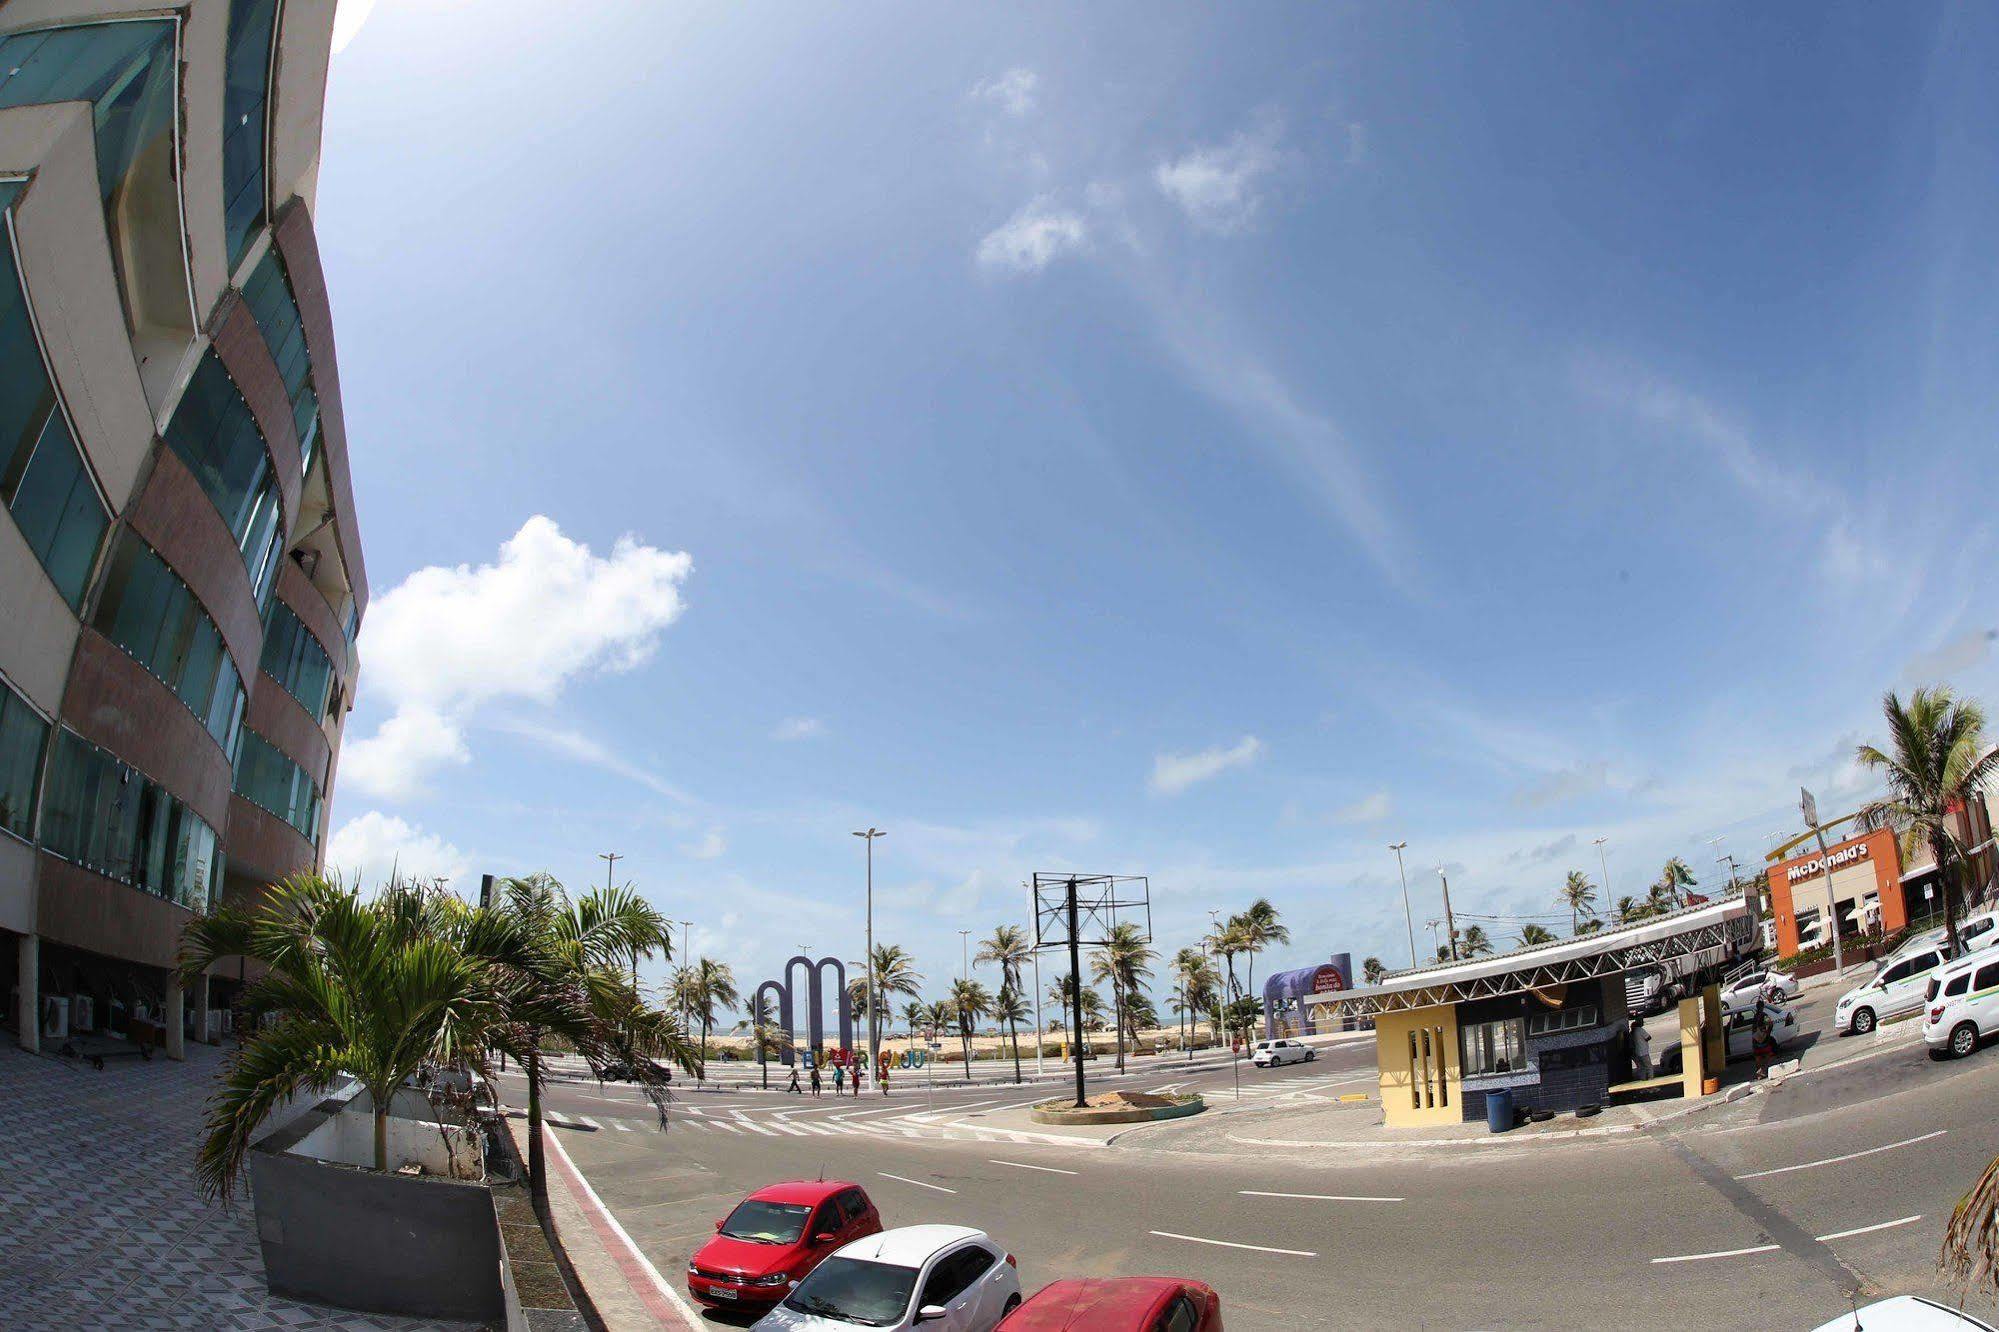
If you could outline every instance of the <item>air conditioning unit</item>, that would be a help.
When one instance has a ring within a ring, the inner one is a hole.
[[[78,1033],[88,1032],[95,1029],[94,1014],[94,1001],[91,996],[79,994],[73,997],[70,1002],[70,1027]]]
[[[66,1038],[69,1032],[69,1020],[70,1010],[68,998],[60,996],[46,995],[40,999],[40,1034],[43,1039],[56,1040]]]

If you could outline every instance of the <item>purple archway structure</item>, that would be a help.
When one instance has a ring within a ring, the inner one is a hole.
[[[1313,1015],[1301,1001],[1305,995],[1341,992],[1352,988],[1351,953],[1333,954],[1328,963],[1277,973],[1268,977],[1263,991],[1265,1036],[1272,1039],[1280,1035],[1307,1035],[1318,1034]],[[1295,1010],[1296,1019],[1283,1016]]]
[[[805,1001],[808,1042],[805,1048],[817,1052],[825,1046],[823,975],[829,967],[833,973],[837,1024],[841,1049],[852,1049],[854,1030],[853,1016],[843,961],[829,955],[815,962],[802,953],[788,960],[783,971],[783,980],[767,980],[758,986],[753,999],[754,1011],[760,1011],[766,991],[774,992],[778,1002],[778,1024],[786,1039],[780,1050],[781,1064],[788,1065],[795,1063],[796,1003],[795,979],[798,969],[803,968],[805,979]]]

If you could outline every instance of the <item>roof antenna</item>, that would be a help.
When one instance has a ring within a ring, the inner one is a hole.
[[[824,1171],[823,1160],[818,1169],[817,1183],[818,1182],[824,1183]]]

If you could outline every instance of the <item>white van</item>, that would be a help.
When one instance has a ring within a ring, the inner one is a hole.
[[[1926,1009],[1922,1030],[1925,1041],[1934,1055],[1946,1051],[1954,1057],[1965,1057],[1976,1050],[1981,1037],[1999,1031],[1999,953],[1980,950],[1939,969],[1926,987]]]
[[[1905,953],[1884,962],[1870,979],[1841,996],[1835,1009],[1835,1029],[1842,1034],[1864,1035],[1873,1031],[1880,1021],[1918,1010],[1925,1001],[1925,988],[1930,975],[1945,962],[1946,947],[1942,945],[1933,945]]]

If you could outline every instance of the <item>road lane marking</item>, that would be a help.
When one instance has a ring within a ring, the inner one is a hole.
[[[600,1130],[602,1126],[593,1119],[586,1115],[576,1114],[572,1118],[583,1125],[588,1127],[593,1130]]]
[[[1148,1233],[1154,1236],[1235,1249],[1308,1258],[1318,1257],[1316,1252],[1247,1244],[1154,1230]]]
[[[1922,1135],[1864,1150],[1789,1166],[1742,1174],[1734,1177],[1739,1180],[1756,1179],[1845,1162],[1934,1139],[1948,1134],[1948,1129],[1940,1129]]]
[[[1823,1243],[1902,1226],[1922,1220],[1920,1214],[1889,1221],[1850,1229],[1816,1237],[1819,1242]]]
[[[1077,1171],[989,1158],[989,1163],[1034,1171],[1072,1176],[1078,1175]]]
[[[1729,1250],[1679,1255],[1650,1259],[1651,1264],[1672,1264],[1755,1254],[1778,1250],[1779,1245],[1772,1243]]]
[[[1245,1196],[1340,1202],[1397,1203],[1404,1201],[1403,1197],[1330,1195],[1250,1190],[1241,1190],[1238,1195]]]
[[[879,1176],[919,1187],[956,1195],[956,1190],[932,1184],[885,1172],[876,1172]]]
[[[732,1124],[721,1122],[715,1123],[702,1123],[699,1127],[724,1130],[741,1135],[743,1130]]]
[[[562,1176],[589,1225],[638,1299],[661,1327],[672,1327],[677,1316],[682,1327],[701,1328],[706,1323],[685,1298],[669,1285],[578,1169],[555,1134],[548,1132],[543,1135],[558,1175]]]
[[[628,1124],[621,1121],[613,1120],[610,1125],[615,1131],[629,1132],[633,1131]]]

